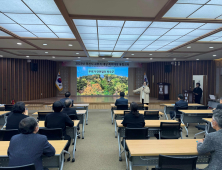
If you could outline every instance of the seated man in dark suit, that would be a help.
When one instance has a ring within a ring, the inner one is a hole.
[[[65,100],[70,99],[71,94],[68,90],[65,94],[65,98],[63,98],[59,101],[63,104],[63,108],[65,108]],[[72,106],[73,106],[74,100],[72,99],[71,98],[72,102]]]
[[[125,99],[124,96],[125,96],[124,92],[120,92],[120,98],[116,100],[115,105],[115,106],[120,105],[128,105],[128,99]]]
[[[15,166],[21,166],[30,164],[34,163],[36,170],[43,170],[42,159],[42,155],[44,155],[50,157],[55,155],[55,150],[53,146],[49,143],[46,136],[38,134],[37,133],[39,129],[37,121],[33,118],[29,117],[24,119],[19,123],[19,130],[21,134],[16,135],[11,138],[10,144],[8,150],[9,162],[8,166],[12,167]]]
[[[188,107],[188,103],[182,99],[184,98],[183,94],[179,94],[178,96],[178,100],[175,104],[174,107],[174,111],[170,111],[170,115],[171,119],[175,119],[176,115],[176,113],[178,110],[178,108],[187,108]]]
[[[62,113],[61,111],[63,108],[63,106],[61,102],[59,101],[55,101],[57,102],[54,102],[52,107],[54,111],[53,113],[50,113],[46,115],[45,122],[45,127],[50,128],[61,128],[63,132],[64,140],[68,140],[68,142],[65,148],[66,151],[68,151],[70,145],[71,139],[71,137],[70,136],[66,134],[66,126],[72,127],[74,126],[74,122],[70,119],[66,113]]]
[[[12,112],[9,113],[7,119],[6,129],[17,129],[19,128],[19,124],[21,120],[28,117],[28,113],[26,111],[25,107],[25,103],[23,102],[17,102],[14,106],[13,104]]]
[[[65,101],[64,105],[65,103],[65,108],[63,108],[62,113],[66,113],[68,115],[74,115],[77,117],[73,120],[78,120],[77,113],[76,114],[76,109],[75,108],[71,108],[72,106],[72,100],[70,99],[65,100]]]

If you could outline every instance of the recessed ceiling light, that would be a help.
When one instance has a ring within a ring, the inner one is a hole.
[[[135,54],[130,54],[133,55]]]
[[[106,58],[101,58],[104,59]]]
[[[128,59],[130,58],[125,58]]]
[[[71,44],[67,45],[70,46],[74,46]]]
[[[82,57],[77,57],[80,58]]]
[[[43,44],[45,46],[48,44]]]
[[[78,54],[80,53],[75,53]]]
[[[0,55],[0,57],[3,57],[3,55]]]
[[[18,45],[22,45],[22,43],[17,43]]]
[[[28,58],[29,58],[29,56],[25,56]]]
[[[208,47],[211,48],[215,48],[213,47]]]
[[[198,60],[200,59],[195,59]]]
[[[49,52],[44,52],[47,53]]]
[[[151,55],[153,54],[148,54]]]
[[[186,48],[191,48],[191,46],[189,46]]]
[[[151,61],[153,58],[150,58]]]
[[[55,58],[55,56],[52,56],[52,58]]]
[[[213,55],[213,57],[216,57],[218,55]]]
[[[176,58],[172,59],[175,60],[176,60]]]

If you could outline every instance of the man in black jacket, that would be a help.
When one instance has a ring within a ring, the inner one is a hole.
[[[45,120],[45,127],[50,128],[61,128],[63,131],[63,135],[65,140],[68,140],[68,142],[65,148],[66,151],[68,151],[70,145],[71,139],[71,137],[70,136],[66,134],[66,126],[72,127],[74,126],[74,122],[70,119],[66,113],[62,113],[61,111],[63,107],[62,103],[59,101],[57,101],[53,103],[53,108],[54,112],[52,113],[47,114]]]
[[[68,90],[65,94],[65,98],[63,98],[59,101],[62,103],[63,107],[64,109],[65,107],[65,101],[68,99],[70,99],[71,94]],[[73,106],[74,100],[72,99],[71,98],[72,102],[72,106]]]
[[[34,163],[36,170],[43,170],[42,159],[42,155],[44,155],[50,157],[55,155],[55,150],[53,146],[49,143],[46,136],[38,134],[37,133],[39,129],[37,121],[33,118],[29,117],[24,119],[19,123],[19,130],[21,134],[16,135],[12,137],[9,145],[8,152],[9,160],[9,164],[7,164],[11,167],[16,166],[21,166]]]
[[[120,105],[128,105],[128,99],[125,99],[124,96],[125,96],[124,92],[120,92],[120,98],[116,100],[115,105],[115,106]]]
[[[195,103],[201,104],[200,103],[202,95],[202,91],[203,92],[201,88],[200,87],[200,83],[196,83],[196,88],[193,89],[193,92],[195,96]]]
[[[78,120],[77,113],[76,114],[76,109],[75,108],[71,108],[72,106],[72,100],[71,99],[67,99],[66,101],[65,99],[65,108],[63,108],[62,113],[66,113],[68,115],[75,115],[75,116],[74,120]]]
[[[184,98],[183,94],[179,94],[178,96],[178,100],[175,104],[174,107],[174,111],[170,111],[170,115],[171,119],[175,119],[176,113],[178,110],[178,108],[187,108],[188,107],[188,103],[182,99]]]

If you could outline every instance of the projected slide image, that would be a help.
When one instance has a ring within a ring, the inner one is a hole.
[[[128,95],[128,68],[122,67],[77,67],[77,95],[119,95],[120,92],[125,92],[125,95]]]

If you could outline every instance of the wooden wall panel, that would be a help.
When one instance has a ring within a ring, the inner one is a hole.
[[[206,90],[207,96],[210,94],[215,94],[215,72],[216,68],[215,65],[215,61],[182,61],[184,62],[180,62],[180,66],[178,66],[178,61],[176,67],[175,65],[175,61],[173,66],[172,67],[172,71],[169,73],[165,73],[164,69],[164,65],[167,65],[172,63],[170,62],[162,62],[148,63],[147,66],[147,73],[148,79],[150,83],[150,87],[151,91],[150,96],[153,97],[157,98],[158,96],[158,87],[157,83],[159,82],[163,82],[170,83],[170,99],[172,100],[176,100],[178,94],[183,92],[183,90],[192,90],[193,88],[192,82],[193,76],[194,75],[207,75],[207,81],[208,87]],[[154,74],[154,82],[152,82],[152,77]],[[204,102],[205,105],[207,101],[207,98]]]
[[[56,62],[43,60],[33,60],[31,61],[38,64],[38,71],[36,72],[31,71],[30,64],[31,63],[27,63],[27,60],[18,59],[0,58],[0,103],[9,104],[14,97],[15,101],[25,101],[39,99],[44,98],[55,97],[56,93],[55,80],[56,80],[57,72]]]

